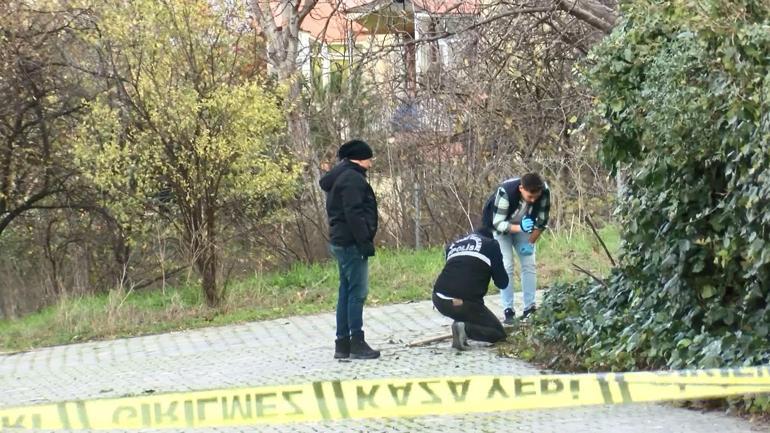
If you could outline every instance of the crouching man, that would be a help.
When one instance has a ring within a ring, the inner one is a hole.
[[[505,339],[506,334],[500,320],[484,304],[484,298],[491,278],[499,289],[505,288],[508,284],[508,275],[503,265],[501,251],[498,243],[493,237],[491,230],[487,228],[482,228],[449,244],[446,249],[446,261],[443,269],[435,282],[432,299],[434,305],[439,312],[455,321],[452,325],[453,347],[459,350],[470,350],[467,339],[493,343]]]

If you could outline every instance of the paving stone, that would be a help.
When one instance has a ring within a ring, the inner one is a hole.
[[[410,348],[405,344],[419,339],[448,333],[450,322],[433,309],[429,301],[365,308],[364,322],[367,338],[374,347],[382,349],[383,355],[379,360],[341,362],[333,359],[334,313],[328,313],[110,341],[85,343],[39,349],[23,353],[0,355],[0,407],[70,400],[138,395],[150,390],[156,393],[229,387],[300,383],[316,380],[487,374],[514,375],[539,374],[537,367],[521,361],[498,357],[494,348],[479,343],[469,352],[456,353],[446,341],[427,346]],[[714,412],[703,413],[662,404],[642,404],[621,406],[599,406],[568,409],[501,412],[494,413],[390,419],[354,420],[269,426],[199,429],[195,431],[226,432],[495,432],[579,433],[598,432],[628,433],[655,432],[693,433],[700,432],[727,433],[770,431],[770,426]],[[495,312],[501,315],[498,296],[489,296],[488,301]]]

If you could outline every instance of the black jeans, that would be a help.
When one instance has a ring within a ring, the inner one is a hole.
[[[483,341],[493,343],[499,341],[504,340],[507,336],[501,323],[497,317],[481,302],[464,300],[462,306],[454,306],[451,300],[444,299],[437,296],[434,291],[432,299],[433,303],[437,310],[442,314],[456,321],[465,322],[465,328],[468,338],[479,341]]]

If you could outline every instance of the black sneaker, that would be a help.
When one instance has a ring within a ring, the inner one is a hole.
[[[508,308],[504,310],[504,318],[503,323],[508,325],[512,325],[514,322],[515,316],[515,312],[512,308]]]
[[[533,304],[525,309],[522,314],[522,320],[526,319],[529,316],[535,313],[537,309],[536,305]]]

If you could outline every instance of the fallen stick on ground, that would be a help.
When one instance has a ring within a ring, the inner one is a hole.
[[[451,332],[450,334],[435,336],[423,339],[413,341],[407,344],[407,347],[415,347],[424,345],[445,340],[452,338]]]
[[[452,338],[452,333],[430,337],[423,339],[416,340],[411,342],[406,345],[408,347],[416,347],[425,345],[446,340]],[[514,329],[514,326],[506,324],[503,324],[504,329],[509,333]]]

